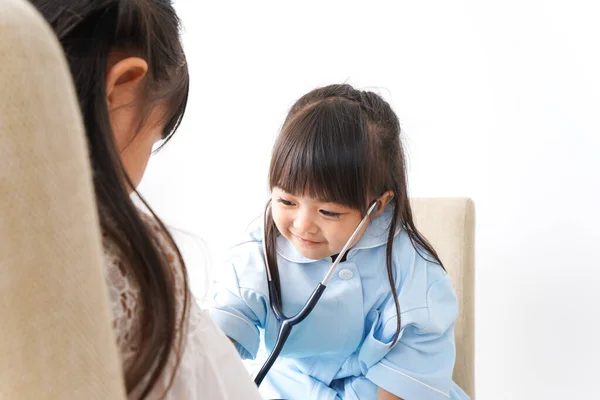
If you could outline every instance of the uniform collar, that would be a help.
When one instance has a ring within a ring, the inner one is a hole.
[[[374,218],[369,224],[363,235],[355,246],[348,251],[347,259],[351,259],[358,250],[378,247],[386,244],[387,242],[389,228],[393,213],[393,206],[388,206],[381,215]],[[289,261],[297,263],[310,263],[320,261],[308,258],[300,254],[292,244],[282,235],[278,235],[276,242],[276,248],[278,255]],[[330,262],[330,257],[323,259]],[[397,229],[396,234],[397,235],[401,229]]]

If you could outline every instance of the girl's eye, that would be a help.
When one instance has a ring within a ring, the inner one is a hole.
[[[286,206],[293,206],[294,204],[294,203],[288,200],[281,198],[280,197],[277,201],[281,203]]]
[[[320,210],[321,214],[327,217],[336,218],[340,218],[341,214],[339,213],[332,212],[325,210]]]

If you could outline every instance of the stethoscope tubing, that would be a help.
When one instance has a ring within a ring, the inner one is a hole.
[[[265,377],[280,354],[291,332],[292,328],[302,322],[312,311],[318,302],[326,288],[326,284],[352,244],[356,237],[367,222],[369,217],[377,208],[377,201],[374,201],[370,206],[367,212],[342,249],[322,281],[316,287],[303,307],[298,313],[291,317],[286,316],[280,306],[282,304],[279,297],[279,294],[272,279],[266,248],[266,238],[263,236],[263,249],[268,282],[268,288],[271,307],[276,318],[281,324],[277,339],[274,347],[267,359],[259,371],[254,380],[256,385],[260,386]],[[265,218],[267,218],[267,212],[265,212]]]

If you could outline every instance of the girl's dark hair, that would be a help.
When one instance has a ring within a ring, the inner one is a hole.
[[[373,92],[356,90],[351,85],[343,84],[318,88],[301,97],[291,108],[275,143],[269,171],[269,184],[271,191],[275,186],[295,195],[306,195],[329,202],[340,203],[360,211],[364,215],[372,201],[388,191],[395,193],[391,203],[393,213],[389,229],[386,251],[386,260],[389,282],[398,317],[396,332],[392,345],[398,340],[401,325],[399,304],[392,261],[393,242],[397,229],[401,227],[406,231],[419,255],[423,249],[443,268],[442,264],[435,250],[415,226],[408,196],[404,151],[401,144],[399,120],[388,103]],[[265,220],[267,255],[273,279],[279,291],[279,277],[275,250],[278,231],[272,218],[268,216]]]
[[[177,340],[177,328],[182,333],[187,318],[188,292],[185,269],[180,253],[185,299],[179,316],[176,298],[174,276],[170,268],[165,251],[155,244],[155,238],[130,198],[128,189],[134,186],[125,171],[119,156],[110,123],[105,85],[109,55],[116,51],[129,55],[143,58],[149,65],[147,74],[144,78],[142,98],[146,99],[141,118],[140,128],[144,123],[152,108],[159,103],[165,105],[163,138],[168,141],[177,129],[184,114],[188,96],[189,80],[186,60],[180,39],[180,22],[169,0],[32,0],[33,5],[41,12],[52,27],[64,49],[73,78],[85,126],[92,166],[94,186],[102,229],[119,247],[127,259],[126,272],[139,286],[139,350],[125,374],[127,392],[131,393],[135,389],[142,399],[149,394],[163,372],[171,354],[175,354],[178,366],[181,357],[183,335]],[[175,244],[162,223],[148,207],[175,249]]]

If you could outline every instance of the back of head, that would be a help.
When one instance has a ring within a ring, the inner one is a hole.
[[[88,134],[90,140],[97,136],[106,136],[111,141],[108,112],[106,105],[106,72],[110,57],[116,54],[124,56],[131,55],[140,57],[147,61],[149,66],[144,87],[145,106],[147,111],[158,102],[165,101],[167,105],[164,117],[167,121],[164,137],[169,138],[175,131],[185,111],[189,85],[189,78],[186,59],[179,36],[180,22],[169,0],[32,0],[33,4],[40,10],[55,31],[65,51],[73,77]],[[92,153],[98,149],[93,141],[89,146]]]
[[[176,328],[184,323],[187,303],[186,298],[183,312],[178,316],[172,277],[164,251],[155,245],[152,234],[142,220],[129,196],[129,190],[134,187],[122,164],[111,126],[106,91],[107,66],[111,58],[133,56],[143,58],[149,66],[142,86],[144,102],[140,126],[156,104],[164,105],[163,120],[165,124],[163,138],[168,140],[176,130],[185,111],[189,85],[187,65],[179,34],[180,24],[170,0],[32,0],[33,5],[42,13],[55,32],[65,52],[73,78],[85,126],[93,173],[94,184],[102,229],[119,247],[127,259],[128,274],[138,285],[140,290],[139,319],[140,332],[138,353],[126,372],[127,392],[135,391],[145,398],[163,371],[171,354],[176,347]]]

